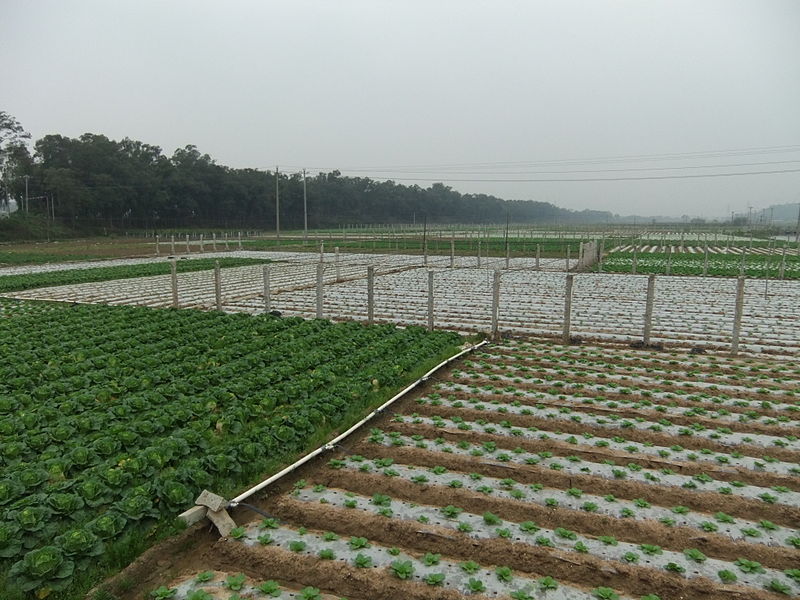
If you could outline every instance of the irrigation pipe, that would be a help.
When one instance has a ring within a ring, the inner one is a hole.
[[[252,487],[229,501],[227,507],[232,508],[236,507],[246,499],[303,465],[325,451],[331,450],[339,443],[374,417],[379,414],[421,384],[429,379],[432,374],[461,357],[489,343],[488,339],[463,350],[435,366],[422,376],[410,384],[358,422],[341,434],[260,483]],[[202,506],[195,506],[178,516],[189,524],[195,523],[205,517],[206,508]]]

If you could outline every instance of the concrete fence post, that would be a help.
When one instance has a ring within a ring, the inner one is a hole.
[[[428,266],[428,244],[426,239],[423,244],[423,266]]]
[[[428,286],[427,309],[428,330],[432,331],[434,328],[434,270],[428,270]]]
[[[535,270],[539,271],[540,270],[541,248],[541,244],[537,244],[536,247],[535,266]]]
[[[648,276],[646,302],[644,317],[643,339],[643,343],[645,347],[649,346],[651,337],[652,327],[652,317],[654,304],[656,275],[652,274]]]
[[[367,321],[371,326],[374,322],[374,266],[368,266],[367,273]]]
[[[213,251],[217,252],[217,247],[216,232],[212,233],[212,247]]]
[[[189,234],[186,234],[185,237],[185,243],[186,253],[189,253],[190,251],[189,238]]]
[[[455,247],[455,243],[453,239],[451,239],[450,244],[450,268],[454,268],[454,261]]]
[[[216,310],[222,311],[221,281],[221,272],[220,267],[219,260],[215,260],[214,271],[214,278],[215,300]]]
[[[481,266],[481,241],[482,240],[478,239],[477,244],[477,267],[480,268]]]
[[[574,280],[574,274],[571,273],[566,275],[564,312],[562,338],[562,342],[565,344],[569,344],[571,335],[570,336],[571,314],[572,299]]]
[[[782,254],[779,269],[779,274],[778,276],[780,280],[784,279],[785,271],[786,257],[787,249],[784,245],[782,252]]]
[[[708,273],[708,257],[709,253],[707,244],[706,246],[705,244],[704,253],[703,273],[704,278]]]
[[[171,281],[172,303],[172,307],[178,308],[179,304],[178,294],[177,275],[177,267],[176,262],[174,259],[170,262],[171,274]]]
[[[322,263],[324,262],[324,240],[320,241],[319,250],[319,262]]]
[[[633,251],[632,271],[632,275],[637,273],[638,251],[638,245],[635,245]]]
[[[224,234],[224,238],[225,250],[227,251],[230,249],[229,246],[228,232],[225,232]]]
[[[673,247],[669,245],[669,249],[667,258],[666,271],[666,275],[671,275],[672,257],[672,251]]]
[[[495,269],[493,273],[492,293],[491,326],[491,337],[493,340],[497,340],[499,336],[499,306],[500,290],[501,272],[499,269]]]
[[[341,279],[340,251],[338,246],[334,248],[335,260],[334,259],[335,264],[335,281],[338,283]]]
[[[734,316],[731,343],[731,355],[735,357],[738,353],[741,323],[744,302],[745,280],[744,276],[738,276],[737,281]]]
[[[745,270],[746,248],[742,250],[741,259],[739,273],[739,277],[743,277],[745,273]]]
[[[323,282],[324,264],[321,262],[317,264],[316,275],[316,318],[319,319],[323,318]]]
[[[170,247],[171,252],[170,250],[171,255],[175,255],[175,236],[171,234]]]
[[[160,257],[160,236],[156,235],[155,239],[155,243],[156,255]]]
[[[269,265],[263,265],[263,290],[264,308],[265,312],[270,312],[271,308],[270,280],[270,269]]]
[[[200,252],[203,253],[204,253],[204,234],[200,234],[199,240],[200,248]]]
[[[509,269],[510,263],[510,244],[508,243],[506,244],[505,265],[505,269]]]
[[[603,262],[604,256],[605,240],[605,236],[601,240],[599,249],[598,254],[598,272],[601,273],[603,272]]]
[[[238,233],[238,250],[242,250],[243,249],[242,242],[242,233],[240,230]]]

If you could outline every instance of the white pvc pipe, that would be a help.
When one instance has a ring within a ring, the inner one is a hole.
[[[228,507],[234,507],[247,498],[301,466],[324,451],[332,449],[338,443],[347,437],[379,413],[384,410],[427,379],[436,371],[464,355],[488,343],[490,340],[484,340],[478,344],[470,347],[447,359],[430,370],[425,374],[402,390],[382,405],[370,413],[366,417],[332,440],[303,457],[296,462],[232,499],[229,503]]]

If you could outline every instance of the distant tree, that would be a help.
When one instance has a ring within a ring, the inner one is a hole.
[[[111,227],[167,229],[181,227],[274,227],[276,173],[251,169],[236,169],[220,165],[192,144],[178,149],[170,156],[165,156],[161,148],[126,138],[117,142],[102,135],[88,133],[76,138],[48,134],[35,143],[35,160],[28,171],[38,188],[54,196],[57,215],[77,226],[90,225]],[[510,202],[487,194],[463,194],[442,183],[434,183],[427,188],[361,177],[348,177],[335,170],[306,178],[310,226],[319,228],[361,223],[407,223],[415,219],[419,225],[425,219],[430,223],[505,223],[507,214],[513,222],[607,222],[615,218],[610,213],[598,211],[569,211],[545,202],[515,200]],[[301,228],[303,224],[303,182],[300,174],[280,172],[279,176],[281,225],[284,230]],[[44,210],[43,206],[32,206],[31,211]]]
[[[0,192],[0,202],[6,203],[10,196],[18,195],[24,188],[23,176],[29,173],[32,165],[30,154],[27,147],[27,142],[31,136],[24,129],[17,119],[5,111],[0,111],[0,184],[3,188]]]

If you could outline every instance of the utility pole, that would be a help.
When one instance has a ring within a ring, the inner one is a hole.
[[[306,177],[306,171],[307,170],[303,169],[303,196],[304,218],[304,244],[307,243],[308,231],[308,221],[307,200]]]
[[[800,243],[800,201],[798,204],[798,216],[796,228],[796,237],[795,241],[796,243]]]
[[[505,231],[504,238],[505,236],[505,257],[506,255],[505,265],[508,270],[509,266],[509,222],[510,214],[507,208],[507,215]]]
[[[428,260],[427,251],[427,215],[425,215],[424,218],[423,239],[422,242],[422,249],[424,256],[424,263],[426,267]]]
[[[25,174],[27,175],[24,175],[25,183],[25,212],[28,213],[29,207],[29,196],[28,191],[29,175]]]
[[[280,241],[280,222],[279,209],[280,205],[279,194],[279,169],[276,165],[275,175],[276,195],[276,212],[275,216],[276,230],[276,241]]]

